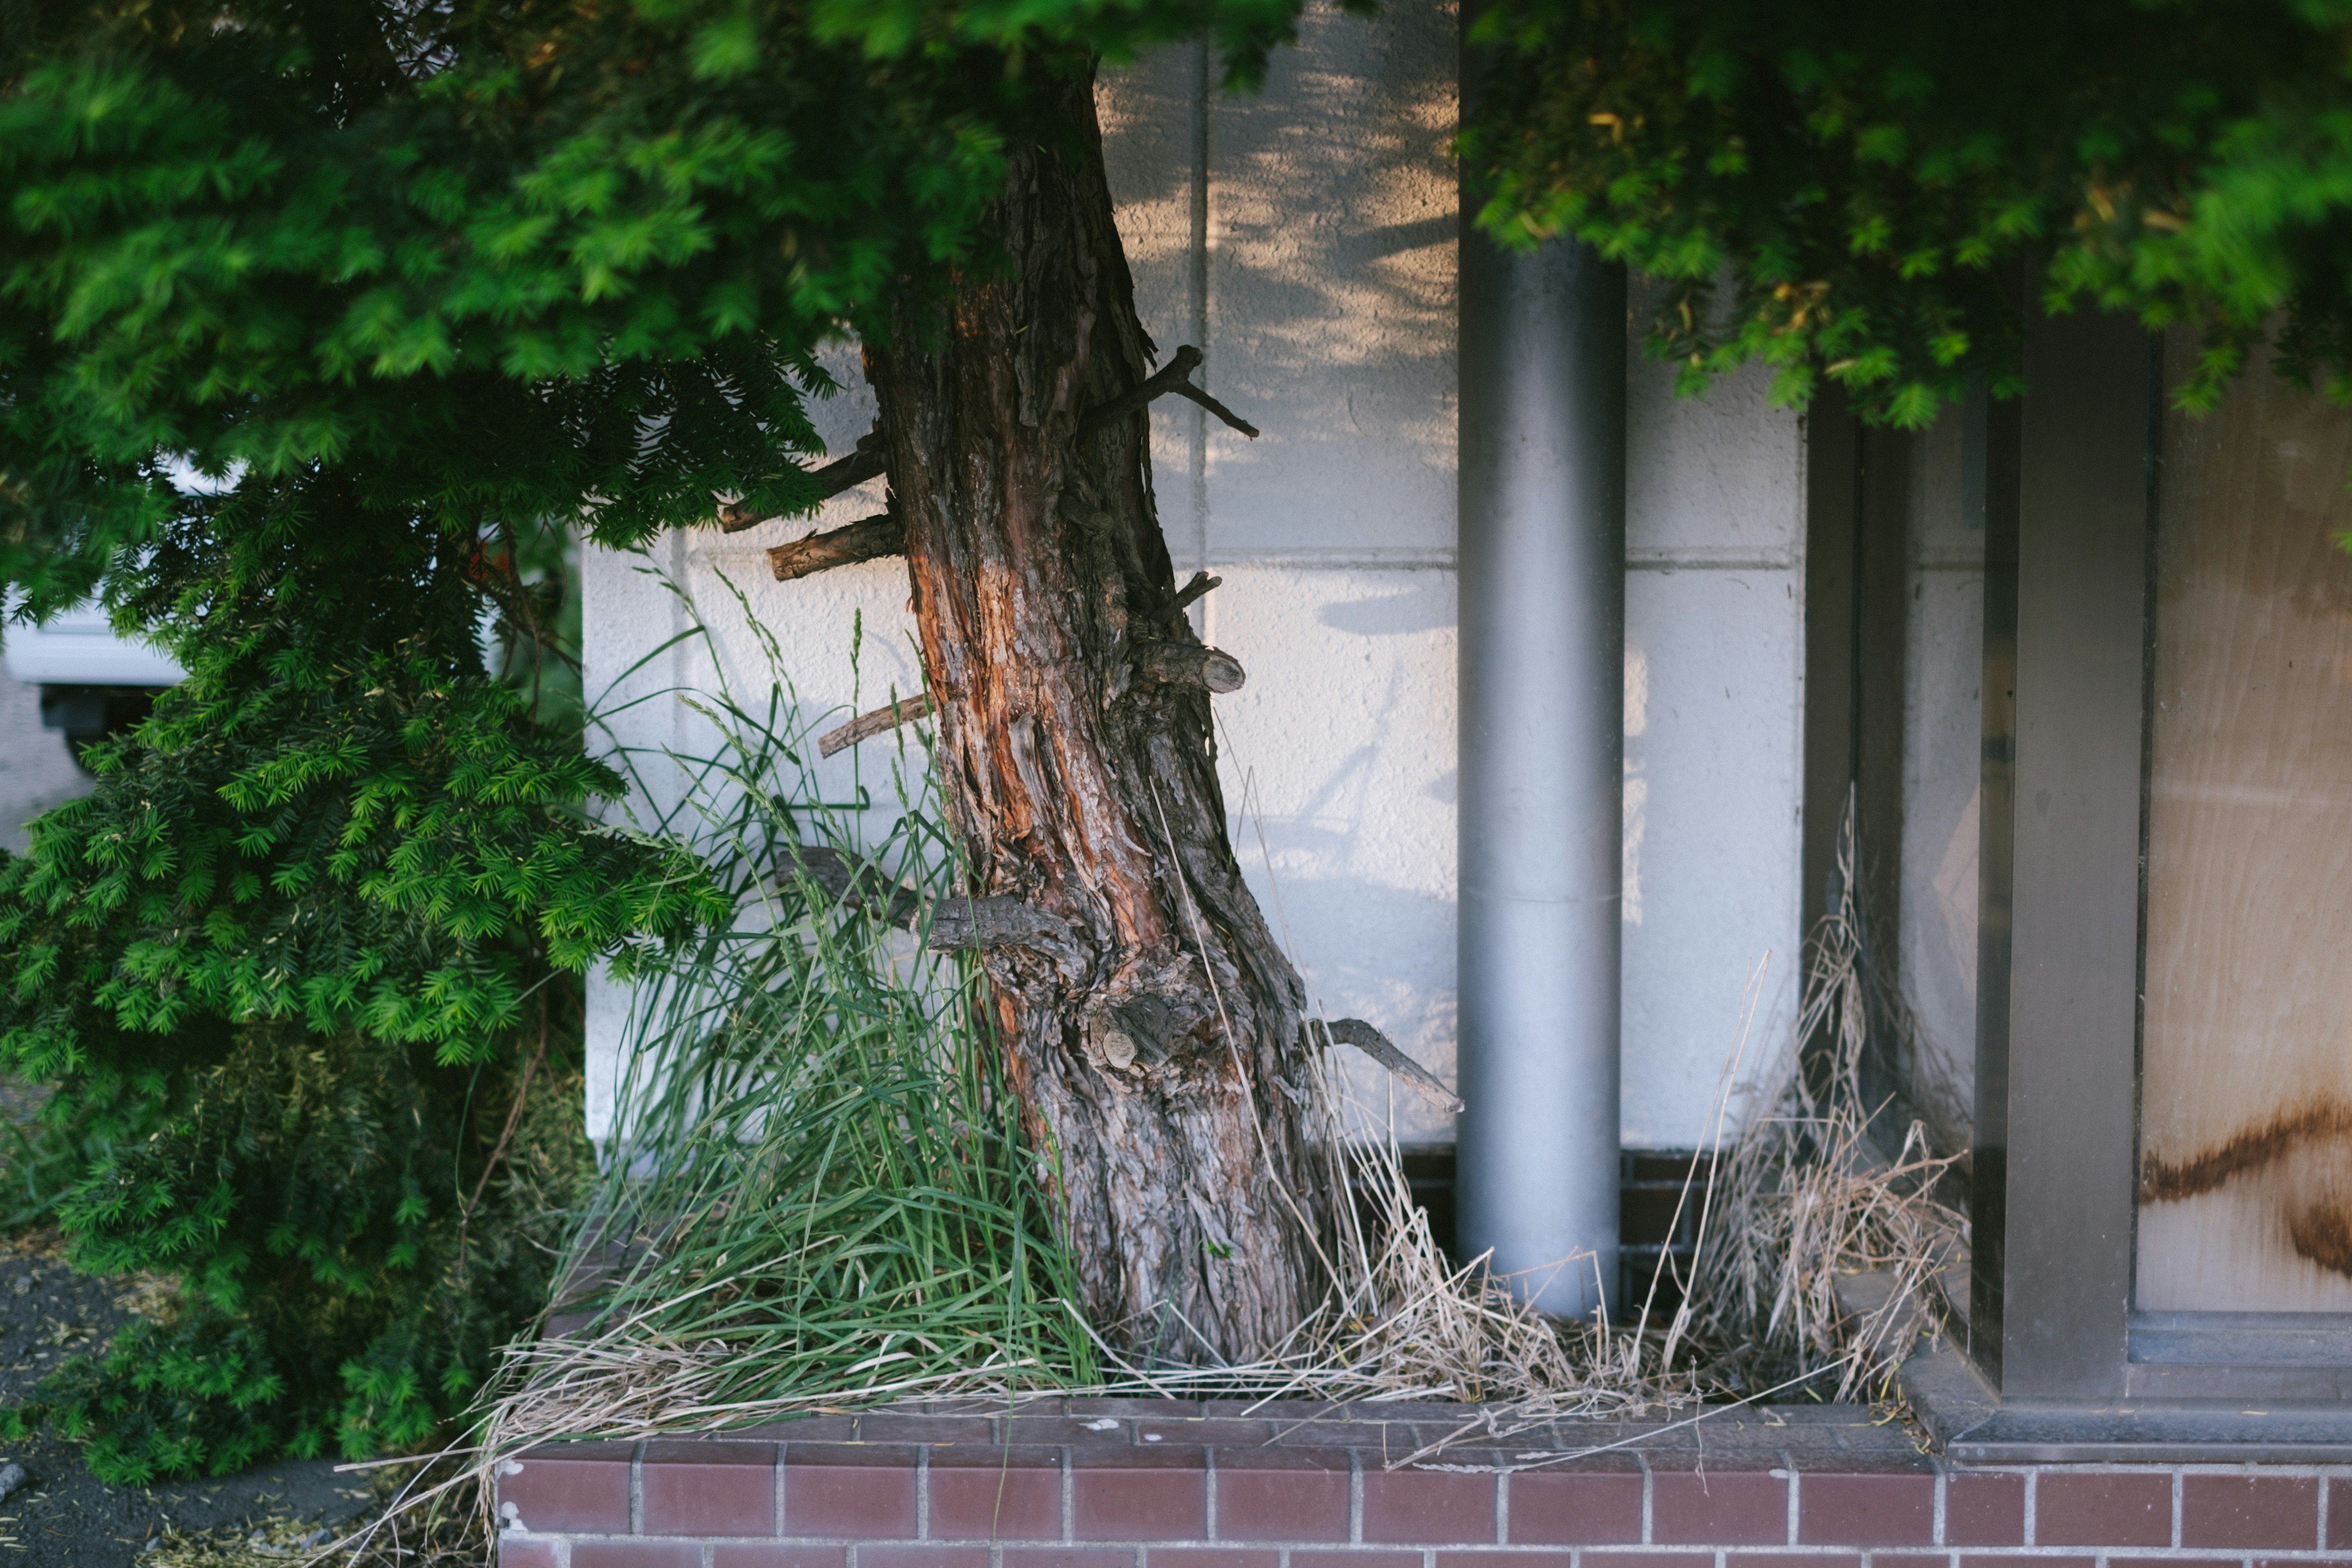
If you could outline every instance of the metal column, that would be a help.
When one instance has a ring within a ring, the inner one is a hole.
[[[1460,570],[1459,1021],[1458,1232],[1465,1258],[1491,1248],[1496,1271],[1533,1270],[1522,1291],[1559,1317],[1589,1316],[1617,1288],[1624,580],[1625,281],[1622,269],[1562,239],[1524,256],[1500,252],[1471,226],[1466,206],[1461,248],[1459,451]]]

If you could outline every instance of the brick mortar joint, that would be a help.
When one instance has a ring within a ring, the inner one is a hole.
[[[1530,1543],[1504,1547],[1475,1542],[1376,1543],[1353,1552],[1333,1542],[1238,1543],[1206,1539],[1138,1538],[1077,1543],[1084,1551],[1221,1550],[1286,1556],[1298,1552],[1339,1552],[1360,1558],[1390,1553],[1458,1552],[1544,1558],[1596,1553],[1661,1557],[1726,1552],[1768,1558],[1830,1556],[1917,1558],[2025,1558],[2113,1555],[2160,1562],[2231,1560],[2343,1562],[2341,1551],[2315,1548],[2174,1547],[2098,1544],[2054,1548],[2017,1545],[1948,1547],[1815,1543],[1796,1547],[1767,1543],[1748,1544],[1598,1542],[1577,1545]],[[792,1536],[751,1535],[712,1536],[643,1535],[580,1531],[500,1531],[499,1539],[518,1543],[623,1545],[644,1544],[839,1546],[845,1550],[912,1548],[975,1549],[992,1545],[1024,1551],[1056,1551],[1069,1544],[1051,1538],[979,1539],[853,1538],[837,1535]]]

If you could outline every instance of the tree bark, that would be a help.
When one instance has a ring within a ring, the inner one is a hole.
[[[1066,88],[1066,144],[1015,144],[992,226],[1008,262],[963,279],[943,321],[910,308],[866,351],[906,547],[926,671],[940,709],[939,763],[946,804],[968,855],[974,898],[1020,900],[1047,917],[1056,940],[983,949],[997,1027],[1032,1131],[1058,1161],[1058,1195],[1097,1328],[1144,1353],[1179,1362],[1251,1359],[1281,1342],[1322,1293],[1318,1238],[1328,1204],[1308,1128],[1302,988],[1242,879],[1226,835],[1207,689],[1150,678],[1178,646],[1202,655],[1180,604],[1151,491],[1146,408],[1086,422],[1148,378],[1152,348],[1139,323],[1106,184],[1089,72]]]

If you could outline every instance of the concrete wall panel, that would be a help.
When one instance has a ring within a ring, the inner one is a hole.
[[[1747,1054],[1752,1067],[1783,1045],[1797,990],[1800,750],[1800,571],[1648,570],[1628,575],[1627,852],[1625,896],[1622,1131],[1629,1147],[1696,1148],[1706,1140],[1715,1087],[1739,1038],[1745,991],[1759,963],[1768,966]]]

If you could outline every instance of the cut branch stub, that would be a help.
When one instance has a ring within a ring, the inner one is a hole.
[[[782,869],[790,878],[796,863],[813,883],[835,900],[902,930],[913,931],[929,912],[926,945],[936,952],[1009,946],[1031,947],[1060,961],[1074,952],[1073,933],[1066,921],[1015,897],[950,897],[927,906],[918,890],[896,880],[877,867],[829,846],[802,844],[788,852]]]
[[[1310,1033],[1319,1033],[1330,1041],[1354,1046],[1416,1092],[1445,1110],[1459,1113],[1465,1105],[1439,1079],[1396,1047],[1377,1028],[1364,1020],[1349,1018],[1326,1021],[1318,1020],[1310,1025]]]
[[[1169,1058],[1168,1037],[1176,1012],[1165,999],[1146,993],[1112,1005],[1096,1023],[1092,1030],[1097,1050],[1106,1064],[1118,1070],[1126,1071],[1140,1060],[1147,1068],[1163,1064]]]
[[[1133,658],[1139,676],[1162,684],[1194,687],[1220,695],[1240,689],[1245,682],[1246,673],[1238,661],[1222,651],[1195,643],[1148,642],[1137,645]]]
[[[896,511],[888,511],[771,548],[767,552],[777,581],[790,581],[839,566],[903,553],[905,540],[904,520]]]
[[[811,475],[817,488],[817,500],[828,500],[856,485],[884,474],[887,465],[884,434],[877,428],[861,438],[853,451],[817,468]],[[788,516],[782,513],[761,515],[733,505],[721,505],[717,513],[721,531],[730,534]]]
[[[1058,958],[1072,946],[1072,932],[1066,921],[1015,897],[997,896],[975,898],[960,896],[943,899],[932,907],[927,945],[935,952],[1012,946],[1028,947]]]
[[[930,694],[923,693],[864,714],[818,738],[819,755],[829,758],[858,742],[929,715],[934,710]]]

